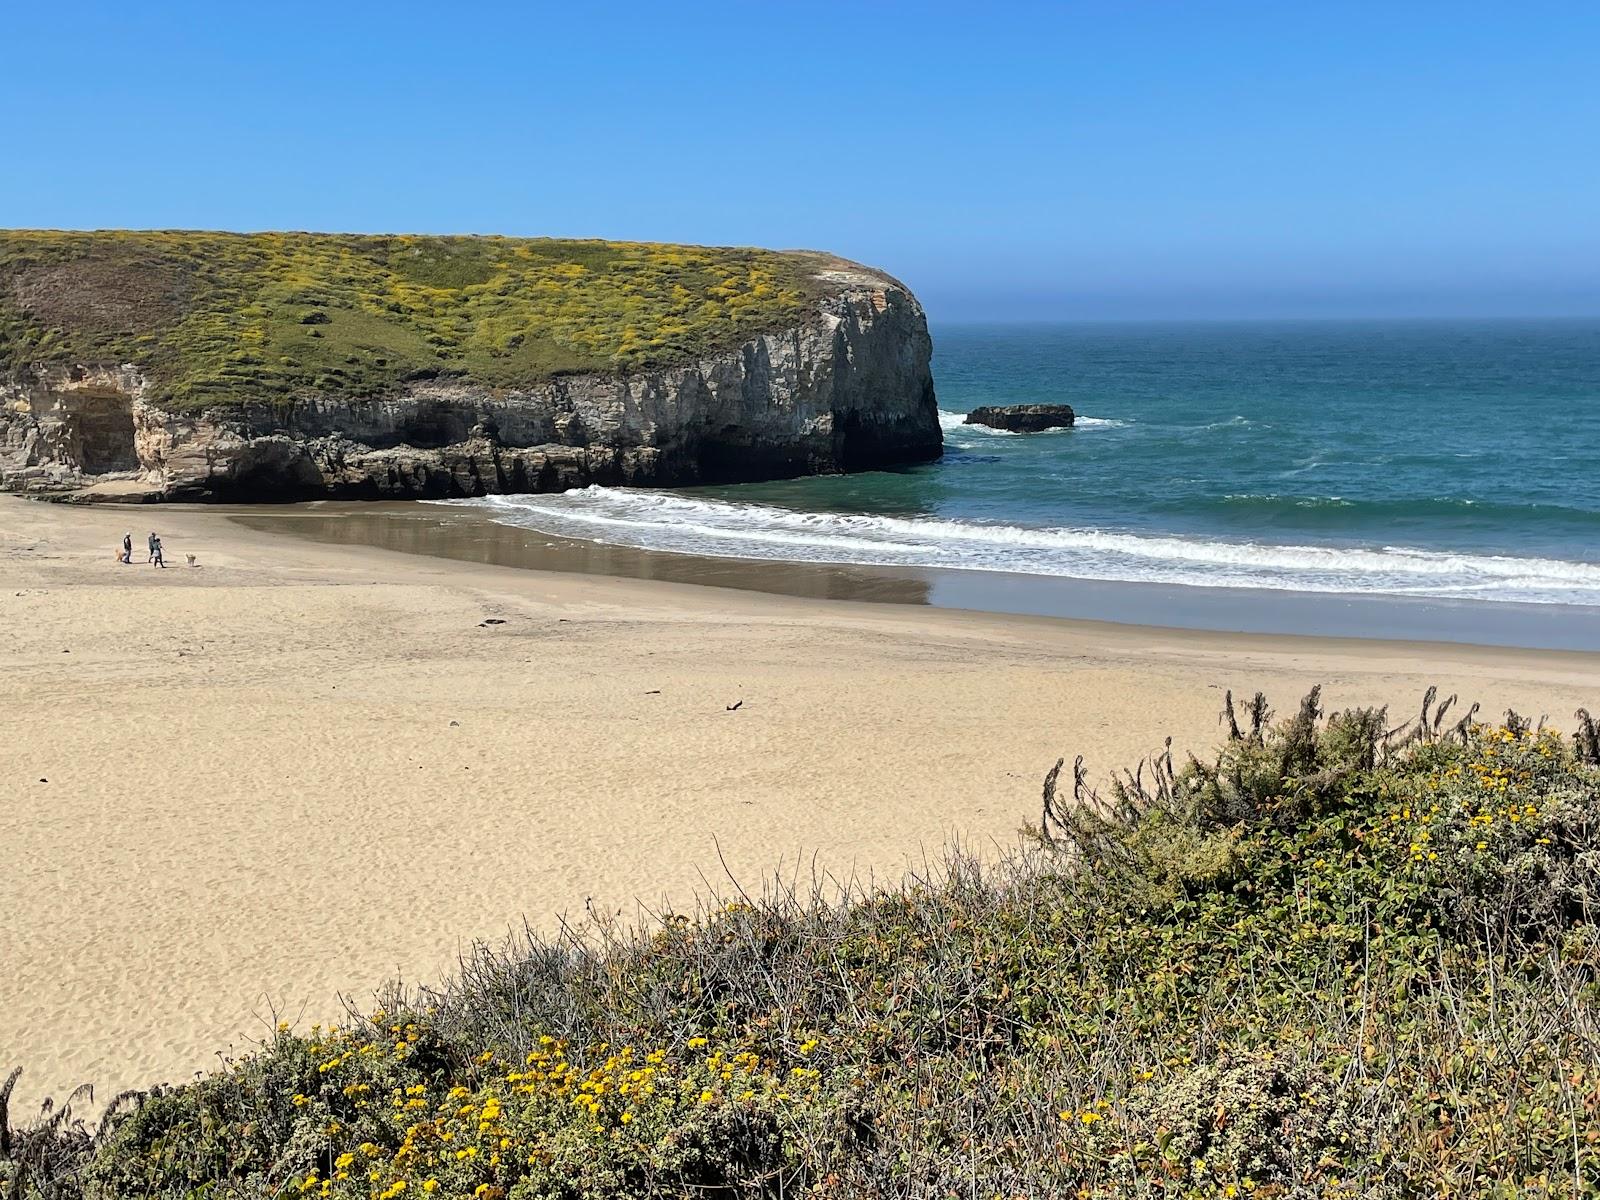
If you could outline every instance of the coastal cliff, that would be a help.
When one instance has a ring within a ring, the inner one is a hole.
[[[839,472],[936,458],[941,451],[925,315],[912,293],[890,276],[827,255],[453,238],[441,253],[432,239],[340,239],[338,257],[316,243],[318,278],[293,235],[250,235],[293,261],[287,285],[247,287],[262,271],[253,261],[221,287],[201,263],[186,274],[164,259],[78,252],[13,255],[0,288],[0,488],[84,499],[261,501],[321,498],[425,498],[558,490],[591,484],[667,485]],[[394,285],[360,275],[381,242],[380,269],[393,273],[397,243],[432,253],[431,278]],[[559,251],[572,247],[620,249],[610,258]],[[357,279],[358,288],[328,286],[339,270]],[[53,235],[65,239],[185,235]],[[524,292],[551,299],[517,309]],[[237,258],[238,241],[217,243]]]

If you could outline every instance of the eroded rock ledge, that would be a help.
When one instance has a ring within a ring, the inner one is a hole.
[[[839,472],[933,459],[943,450],[930,369],[931,345],[922,308],[903,285],[868,269],[837,262],[818,273],[833,289],[809,320],[691,364],[622,374],[559,377],[525,389],[494,389],[455,377],[412,381],[392,396],[366,402],[308,396],[285,408],[262,406],[173,412],[152,402],[137,363],[38,367],[24,380],[0,382],[0,488],[71,499],[279,501],[319,498],[441,498],[503,492],[548,492],[591,484],[671,485]]]
[[[968,413],[963,423],[980,425],[1012,432],[1029,433],[1074,426],[1076,412],[1067,404],[1020,404],[1007,406],[981,406]]]

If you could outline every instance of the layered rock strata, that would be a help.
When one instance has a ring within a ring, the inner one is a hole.
[[[26,492],[142,500],[284,501],[317,498],[444,498],[500,492],[547,492],[591,484],[662,485],[748,480],[847,471],[935,459],[943,449],[930,369],[931,344],[922,307],[902,284],[865,268],[838,264],[818,273],[829,289],[809,319],[689,364],[624,373],[564,376],[521,389],[491,388],[457,376],[412,380],[383,398],[357,401],[310,394],[285,405],[178,410],[155,404],[138,363],[39,365],[23,378],[0,382],[0,488]]]

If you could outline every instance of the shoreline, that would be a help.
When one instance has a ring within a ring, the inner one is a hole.
[[[341,993],[363,998],[391,979],[428,980],[450,972],[458,948],[572,911],[635,912],[635,904],[683,903],[727,869],[749,884],[790,863],[844,877],[895,878],[954,838],[991,854],[1037,816],[1039,781],[1058,757],[1082,754],[1097,779],[1174,739],[1175,752],[1212,745],[1223,692],[1264,690],[1280,712],[1320,682],[1327,707],[1385,703],[1408,715],[1430,684],[1484,703],[1487,719],[1509,704],[1567,729],[1573,708],[1600,700],[1600,654],[1476,646],[1222,633],[774,594],[722,586],[514,568],[263,532],[218,509],[77,507],[0,497],[0,550],[7,564],[1,703],[19,719],[0,745],[0,839],[13,853],[0,898],[14,918],[0,929],[0,1048],[24,1068],[17,1111],[91,1081],[102,1098],[216,1065],[215,1054],[265,1031],[274,1011],[304,1024],[339,1016]],[[162,532],[171,568],[117,565],[111,554],[123,530]]]
[[[1600,607],[1416,598],[1382,594],[1335,593],[1094,580],[993,571],[700,556],[569,538],[500,522],[478,509],[421,502],[313,502],[264,508],[225,507],[221,510],[244,527],[334,545],[357,546],[527,570],[674,582],[815,599],[840,600],[1212,633],[1314,637],[1570,651],[1600,651]]]

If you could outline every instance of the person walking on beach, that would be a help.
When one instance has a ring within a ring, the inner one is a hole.
[[[156,553],[159,540],[155,532],[151,531],[148,536],[147,542],[148,554],[147,562],[152,563],[155,561]]]
[[[151,535],[151,562],[156,566],[163,568],[165,567],[161,539],[153,533]]]
[[[126,531],[122,540],[122,561],[125,565],[131,563],[132,543],[131,531]]]

